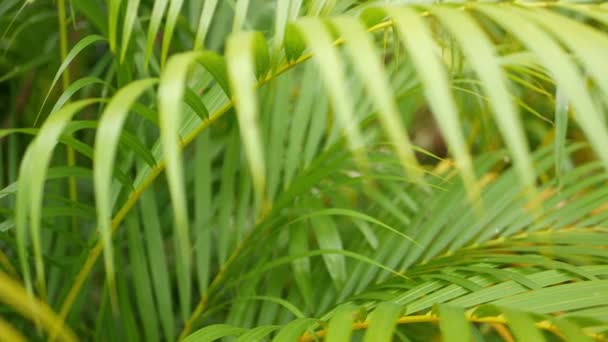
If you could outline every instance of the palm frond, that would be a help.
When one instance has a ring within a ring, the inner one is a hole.
[[[112,339],[214,340],[230,336],[240,340],[312,341],[316,339],[382,341],[419,336],[449,340],[464,338],[604,340],[608,318],[606,249],[608,146],[608,82],[604,71],[608,53],[606,4],[548,3],[478,3],[405,5],[398,1],[213,1],[108,1],[105,7],[92,0],[53,3],[7,1],[0,4],[0,100],[8,105],[0,117],[0,297],[0,337],[18,340],[47,334],[51,340],[100,339],[107,331]],[[26,319],[43,329],[31,329]],[[103,252],[104,267],[96,265]]]

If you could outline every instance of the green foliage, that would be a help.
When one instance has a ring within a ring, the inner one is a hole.
[[[234,1],[132,0],[4,1],[0,5],[0,172],[0,340],[91,340],[384,341],[607,340],[608,322],[608,77],[608,5],[588,2],[463,2],[443,3],[361,0],[242,0]]]

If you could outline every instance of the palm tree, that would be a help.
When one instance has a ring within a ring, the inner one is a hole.
[[[426,341],[440,338],[446,341],[605,341],[608,324],[608,6],[593,2],[427,2],[364,0],[205,0],[92,0],[64,1],[4,0],[0,5],[0,96],[3,106],[0,121],[0,340],[165,340],[208,341],[225,338],[240,341]]]

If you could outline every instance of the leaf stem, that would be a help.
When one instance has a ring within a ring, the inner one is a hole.
[[[397,325],[419,323],[436,323],[440,321],[440,317],[432,314],[426,314],[424,315],[401,316],[396,322]],[[468,316],[467,314],[467,320],[472,323],[485,323],[494,325],[507,326],[507,322],[503,315],[484,317]],[[535,322],[535,326],[539,329],[548,331],[563,339],[564,337],[560,330],[548,320]],[[315,334],[306,333],[299,338],[297,342],[311,342],[319,340],[327,335],[327,329],[323,329],[313,333]],[[354,323],[351,329],[353,330],[363,330],[369,327],[370,322],[366,320],[366,321]],[[599,334],[586,334],[590,337],[597,341],[606,341],[605,337]]]

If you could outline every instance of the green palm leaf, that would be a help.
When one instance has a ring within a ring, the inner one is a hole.
[[[405,4],[401,1],[352,0],[168,1],[77,1],[66,4],[8,0],[0,5],[0,102],[4,104],[0,122],[0,338],[15,340],[47,338],[51,340],[219,340],[334,341],[567,339],[585,341],[606,339],[607,314],[608,153],[606,53],[608,45],[607,5],[592,3],[495,3]],[[63,75],[63,88],[54,87]]]

